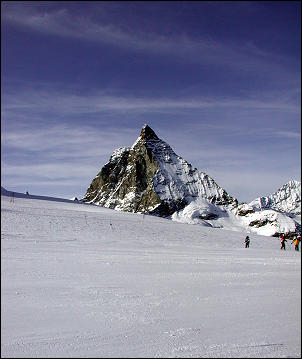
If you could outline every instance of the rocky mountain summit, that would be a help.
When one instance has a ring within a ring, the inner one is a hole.
[[[250,206],[255,210],[272,209],[277,211],[282,212],[290,216],[295,215],[301,215],[301,182],[296,181],[292,180],[283,186],[277,191],[271,195],[266,197],[260,197],[249,203]]]
[[[159,138],[149,126],[145,125],[142,129],[140,135],[132,147],[121,148],[113,152],[109,161],[93,180],[82,201],[92,202],[103,206],[120,210],[138,212],[146,212],[163,216],[168,216],[183,208],[195,198],[202,197],[217,205],[228,204],[237,204],[236,200],[228,195],[226,191],[219,187],[212,178],[194,168],[186,161],[176,154],[168,144]]]
[[[82,201],[118,210],[133,212],[146,213],[167,217],[177,221],[235,230],[245,230],[267,235],[277,235],[281,233],[296,233],[299,229],[299,224],[288,215],[298,214],[299,197],[301,209],[301,198],[299,186],[299,182],[295,181],[290,185],[269,197],[261,197],[249,204],[243,203],[239,204],[237,199],[228,194],[225,190],[216,184],[214,180],[205,173],[198,170],[181,157],[177,155],[167,143],[160,139],[148,125],[144,125],[138,138],[131,147],[120,148],[114,151],[109,160],[92,181]],[[294,187],[297,190],[291,195]]]

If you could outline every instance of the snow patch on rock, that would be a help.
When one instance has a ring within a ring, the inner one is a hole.
[[[144,125],[139,136],[132,146],[120,148],[113,152],[109,161],[93,180],[83,200],[88,203],[92,203],[118,210],[133,212],[149,213],[170,218],[174,221],[226,229],[253,232],[263,235],[272,236],[282,233],[288,233],[293,234],[301,229],[297,216],[301,215],[301,183],[297,181],[290,181],[271,196],[260,197],[249,203],[238,203],[237,199],[231,196],[210,177],[205,173],[198,170],[177,154],[173,150],[166,142],[160,139],[148,125]]]

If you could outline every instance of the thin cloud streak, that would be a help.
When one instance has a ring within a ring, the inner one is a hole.
[[[5,176],[20,177],[25,179],[35,177],[33,178],[38,178],[41,180],[49,180],[51,179],[55,181],[60,180],[67,179],[73,181],[86,176],[84,175],[94,169],[91,165],[79,165],[75,167],[75,163],[73,162],[70,163],[66,162],[63,163],[57,162],[38,164],[11,165],[4,160],[1,165],[1,168],[5,175]],[[35,176],[32,176],[34,172]]]
[[[75,196],[83,196],[89,186],[91,179],[96,175],[95,166],[92,164],[82,164],[77,161],[49,162],[42,164],[33,164],[13,165],[4,161],[1,162],[2,182],[5,188],[7,182],[10,187],[6,189],[10,189],[16,187],[23,188],[23,191],[28,190],[31,192],[33,187],[37,188],[35,194],[39,194],[37,191],[38,188],[42,189],[40,194],[54,196],[53,190],[57,192],[56,196],[60,196],[64,198]],[[58,193],[58,186],[62,188],[63,194]],[[74,188],[77,188],[78,193],[74,193]]]
[[[116,144],[126,143],[127,139],[132,140],[133,134],[129,129],[122,129],[118,131],[107,129],[100,129],[97,133],[93,127],[85,126],[57,125],[55,126],[47,125],[33,131],[31,127],[25,128],[23,127],[19,129],[15,127],[4,132],[2,136],[2,143],[3,147],[18,150],[22,150],[24,154],[26,151],[39,153],[44,162],[64,159],[68,163],[68,159],[77,162],[82,159],[90,163],[103,159],[102,156],[110,154],[114,150],[113,146]]]
[[[60,125],[58,126],[45,126],[34,131],[30,128],[12,129],[7,131],[3,134],[2,141],[3,146],[7,148],[21,150],[26,154],[26,151],[41,153],[45,161],[57,159],[74,160],[72,161],[77,162],[79,158],[84,159],[90,163],[105,155],[107,161],[112,152],[123,142],[126,147],[130,147],[136,140],[139,135],[139,129],[135,132],[123,129],[101,129],[97,133],[93,127],[85,126],[74,126]],[[204,139],[202,143],[192,142],[192,146],[196,146],[194,153],[196,153],[199,159],[206,159],[208,162],[219,158],[222,163],[226,163],[227,158],[236,158],[236,161],[245,161],[254,158],[257,148],[252,154],[249,149],[246,154],[242,152],[238,153],[235,149],[228,149],[221,147],[217,143],[213,149],[211,146],[211,140]],[[170,143],[175,151],[186,159],[182,152],[186,153],[185,148],[181,148],[183,136],[183,131],[174,128],[173,138],[175,143],[179,143],[180,152]],[[165,142],[167,140],[164,130],[159,135]],[[234,131],[230,130],[234,134]],[[208,148],[211,148],[209,152]]]
[[[295,139],[300,139],[301,141],[301,132],[297,132],[283,131],[277,131],[276,130],[275,135],[279,137]]]
[[[127,129],[104,129],[100,128],[97,132],[94,127],[76,125],[72,126],[64,125],[46,126],[40,129],[32,130],[32,128],[15,128],[8,130],[3,134],[2,141],[3,148],[13,150],[21,151],[26,158],[26,153],[39,153],[40,157],[40,161],[34,166],[43,166],[43,163],[58,161],[59,164],[62,159],[65,163],[73,163],[74,167],[79,163],[94,164],[97,171],[106,163],[114,150],[124,144],[125,147],[131,146],[135,141],[139,134],[139,128],[137,132]],[[190,138],[191,142],[184,141],[184,131],[180,128],[175,128],[173,132],[172,141],[169,140],[169,133],[163,130],[158,136],[169,143],[175,151],[178,154],[190,162],[193,166],[197,166],[197,162],[202,165],[198,169],[202,170],[205,165],[208,166],[212,164],[219,168],[253,166],[259,161],[263,154],[263,150],[261,146],[246,147],[246,149],[239,152],[236,147],[227,146],[223,143],[217,143],[213,139],[210,135],[215,127],[216,133],[219,126],[210,126],[206,124],[201,126],[197,133],[209,134],[204,136],[201,143],[192,134],[186,133],[185,137]],[[231,128],[220,126],[220,137],[227,136],[231,133],[233,139],[242,137],[242,129]],[[275,136],[274,131],[269,134],[271,138]],[[253,130],[257,134],[257,128]],[[262,130],[258,130],[260,136]],[[213,147],[213,141],[216,143]],[[5,150],[3,157],[5,157]]]
[[[140,113],[147,112],[159,112],[166,109],[178,111],[179,109],[188,110],[194,110],[212,108],[264,109],[283,111],[296,113],[300,113],[300,108],[298,105],[279,101],[263,101],[259,99],[232,99],[188,98],[179,99],[173,98],[160,99],[154,98],[142,98],[115,96],[109,96],[102,93],[87,96],[67,94],[63,92],[51,92],[40,90],[29,90],[25,92],[10,94],[6,94],[3,105],[3,111],[33,111],[37,113],[43,111],[60,113],[61,114],[80,114],[99,113],[108,111],[123,112],[136,112]]]
[[[240,71],[258,72],[261,67],[262,77],[272,73],[288,72],[277,64],[277,60],[281,55],[271,54],[259,49],[253,44],[249,43],[243,44],[236,44],[232,43],[228,44],[209,38],[200,40],[192,39],[184,33],[168,37],[160,34],[148,34],[136,31],[134,32],[126,32],[112,24],[106,25],[97,23],[87,16],[76,16],[65,9],[49,12],[38,12],[37,9],[30,6],[3,6],[3,21],[8,23],[17,25],[41,33],[91,42],[117,46],[124,49],[147,52],[156,55],[163,54],[172,58],[176,56],[190,62],[221,65],[234,68],[238,71],[238,64],[240,64]]]

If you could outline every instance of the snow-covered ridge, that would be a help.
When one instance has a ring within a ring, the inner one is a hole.
[[[262,197],[250,203],[238,203],[237,199],[231,196],[210,177],[205,173],[195,168],[180,156],[176,154],[168,144],[157,136],[148,125],[144,125],[137,140],[129,147],[120,148],[114,151],[109,161],[93,180],[83,200],[92,203],[118,210],[133,212],[145,212],[170,218],[175,221],[200,225],[251,232],[272,236],[286,233],[292,236],[302,227],[295,220],[294,215],[301,213],[301,197],[300,193],[301,185],[298,181],[292,181],[270,197]]]
[[[110,160],[113,161],[122,156],[124,152],[129,152],[130,148],[131,147],[123,147],[119,148],[113,151],[112,156],[111,154]]]
[[[3,187],[1,185],[1,195],[10,197],[12,201],[16,198],[22,198],[33,199],[50,201],[59,202],[68,202],[70,203],[75,202],[75,196],[74,199],[66,199],[58,197],[52,197],[48,196],[36,195],[29,194],[17,192],[7,190]]]
[[[184,200],[189,203],[195,199],[201,197],[220,204],[229,204],[237,200],[229,196],[225,190],[217,185],[213,179],[203,172],[199,171],[177,154],[173,150],[166,142],[158,138],[152,130],[146,125],[142,128],[142,133],[132,147],[133,150],[143,142],[147,148],[152,152],[155,160],[160,167],[153,178],[154,190],[162,200],[167,201],[173,200],[177,201]],[[145,135],[144,130],[149,130],[149,134]]]
[[[301,215],[301,182],[291,180],[270,196],[259,197],[248,204],[255,210],[272,209],[289,214]]]

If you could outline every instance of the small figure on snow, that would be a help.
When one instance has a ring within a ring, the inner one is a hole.
[[[249,236],[246,236],[245,241],[245,248],[249,248],[250,239]]]
[[[298,251],[299,251],[299,244],[301,240],[300,234],[299,236],[298,236],[293,240],[291,244],[294,243],[295,243],[295,250]]]
[[[285,242],[287,242],[287,241],[284,236],[283,234],[281,237],[281,248],[279,249],[283,250],[282,249],[286,250]]]

